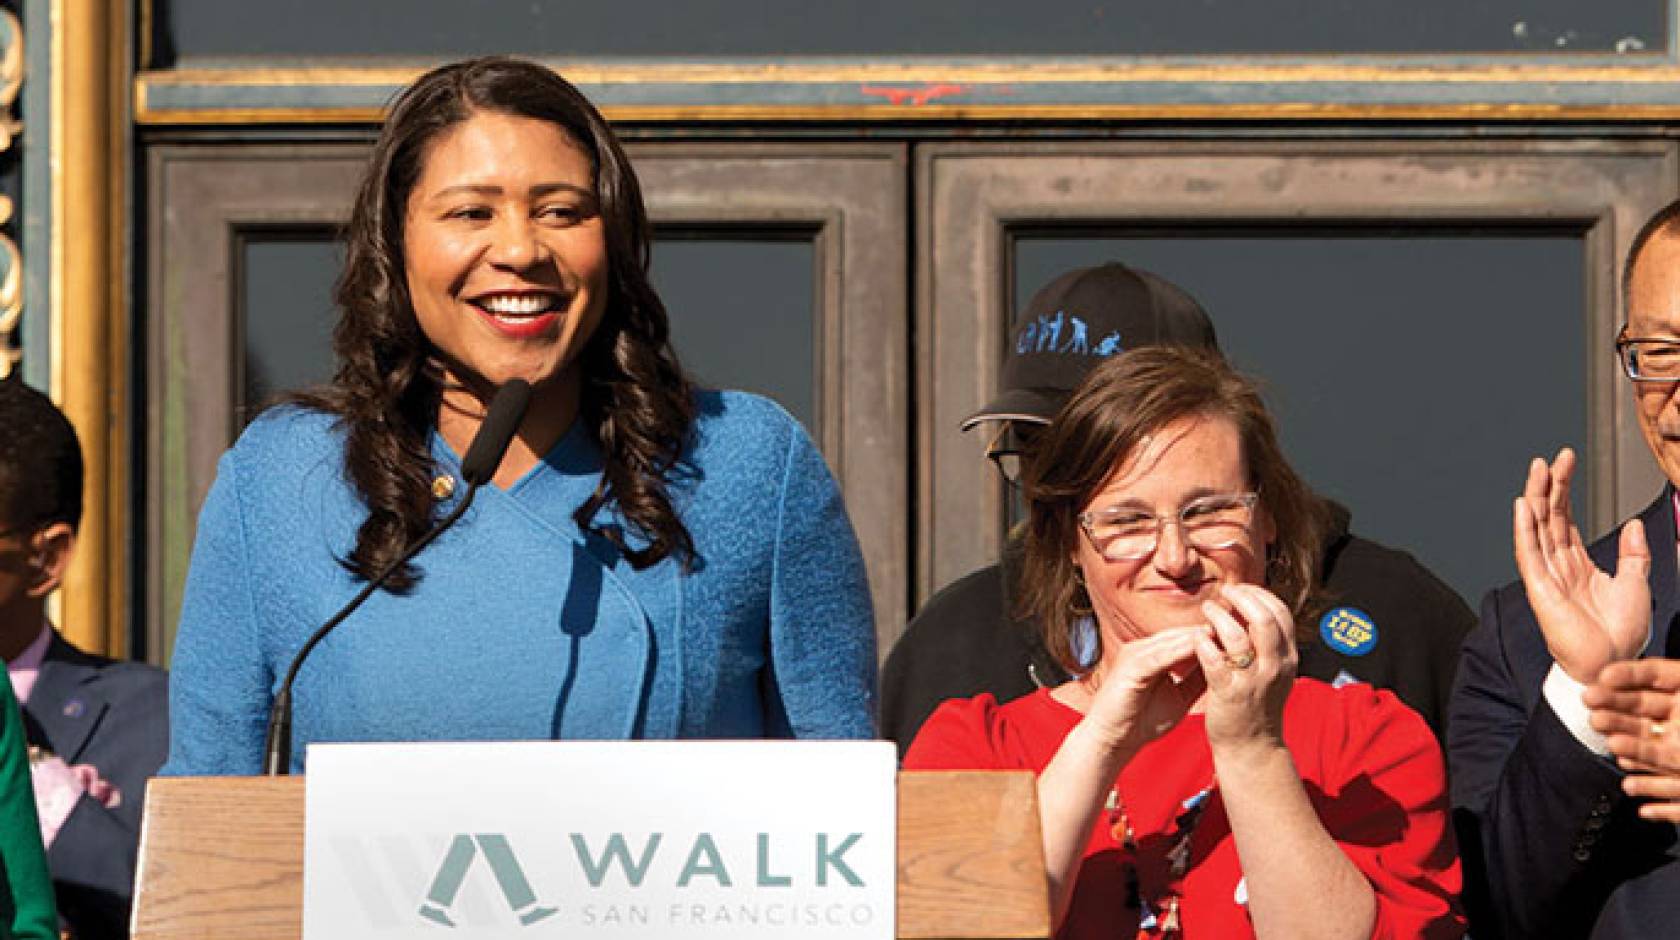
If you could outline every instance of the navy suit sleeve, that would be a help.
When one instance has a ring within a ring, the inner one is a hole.
[[[1550,661],[1519,584],[1489,594],[1483,604],[1480,624],[1466,640],[1452,699],[1448,729],[1453,801],[1466,870],[1466,902],[1476,938],[1585,937],[1612,891],[1626,876],[1641,840],[1631,802],[1622,796],[1618,768],[1581,745],[1561,723],[1539,692]]]
[[[89,763],[122,794],[118,805],[110,808],[83,794],[67,818],[47,852],[59,897],[61,914],[70,920],[79,938],[125,937],[135,880],[138,837],[147,780],[163,763],[168,749],[167,682],[164,672],[132,663],[108,666],[101,685],[110,696],[108,711],[80,754],[69,756],[73,763]]]

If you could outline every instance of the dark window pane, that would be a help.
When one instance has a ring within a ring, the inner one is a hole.
[[[686,370],[703,385],[752,391],[775,399],[816,435],[819,417],[815,295],[816,257],[814,244],[809,235],[741,234],[722,232],[661,230],[654,253],[653,280],[669,313],[676,349]]]
[[[244,238],[240,261],[242,290],[243,382],[242,419],[248,421],[279,394],[326,382],[334,371],[330,335],[336,319],[331,290],[343,263],[343,250],[327,231],[312,237],[301,235]]]
[[[814,246],[808,237],[753,236],[693,231],[661,234],[654,279],[670,313],[674,340],[685,367],[703,384],[753,391],[774,398],[814,432],[817,425]],[[247,421],[278,394],[327,381],[332,373],[331,331],[336,317],[330,292],[342,264],[342,249],[325,234],[317,239],[290,236],[248,237],[242,250],[244,366],[243,402]]]
[[[1156,232],[1022,238],[1016,255],[1017,311],[1035,289],[1066,268],[1114,259],[1158,273],[1190,291],[1210,312],[1225,352],[1243,371],[1261,378],[1291,463],[1317,490],[1354,510],[1354,532],[1412,552],[1469,599],[1511,578],[1510,507],[1530,457],[1568,445],[1583,453],[1588,440],[1587,367],[1586,327],[1583,242],[1576,233],[1553,231],[1374,230],[1312,231],[1270,229],[1213,233]],[[1576,504],[1585,506],[1591,460],[1578,470]]]
[[[866,55],[982,55],[1381,54],[1666,51],[1665,0],[1516,0],[1377,2],[1370,0],[1200,0],[1170,4],[1148,0],[1046,0],[1027,4],[1006,0],[861,0],[845,3],[745,3],[740,0],[620,0],[614,3],[427,0],[294,0],[290,3],[233,3],[226,0],[174,0],[162,6],[158,48],[182,58],[258,56],[383,56],[438,57],[507,52],[564,59],[612,57]]]

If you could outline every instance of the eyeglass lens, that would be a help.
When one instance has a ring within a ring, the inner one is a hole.
[[[1231,547],[1244,539],[1252,520],[1255,497],[1246,494],[1239,497],[1221,497],[1189,503],[1175,516],[1164,518],[1149,513],[1135,512],[1086,516],[1085,526],[1094,543],[1105,557],[1116,560],[1130,560],[1147,557],[1156,551],[1165,525],[1177,524],[1185,541],[1198,551],[1214,551]]]
[[[1625,373],[1631,378],[1647,380],[1680,380],[1680,342],[1661,340],[1636,340],[1622,340],[1617,347]]]

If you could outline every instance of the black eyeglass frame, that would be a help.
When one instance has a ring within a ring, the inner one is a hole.
[[[1030,426],[1036,433],[1049,423],[1016,418],[998,420],[998,428],[992,435],[986,447],[985,456],[994,466],[1009,486],[1017,488],[1021,486],[1021,464],[1026,457],[1026,449],[1019,443],[1020,425]],[[1012,463],[1009,458],[1014,458]]]
[[[1680,382],[1680,375],[1668,377],[1639,375],[1633,362],[1627,354],[1628,349],[1639,344],[1657,344],[1672,348],[1680,360],[1680,338],[1666,337],[1636,337],[1628,336],[1624,333],[1617,338],[1614,344],[1614,353],[1624,375],[1631,381],[1651,384]]]

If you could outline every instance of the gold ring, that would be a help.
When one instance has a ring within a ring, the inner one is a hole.
[[[1255,660],[1255,655],[1253,651],[1247,651],[1239,655],[1226,657],[1227,664],[1230,668],[1238,670],[1244,670],[1252,666]]]
[[[1660,738],[1665,736],[1667,731],[1665,724],[1659,721],[1653,720],[1649,720],[1646,735],[1653,738]]]

